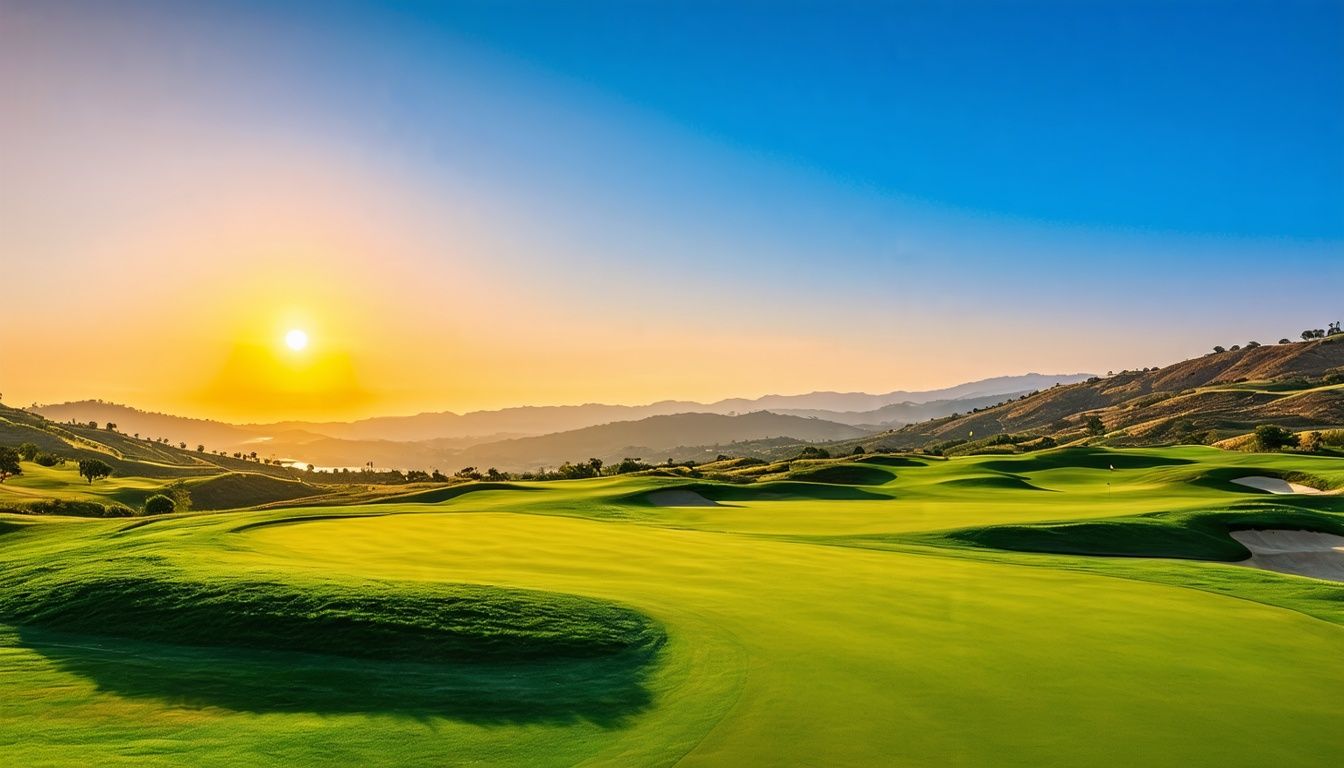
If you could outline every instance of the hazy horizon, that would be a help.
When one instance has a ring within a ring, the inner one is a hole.
[[[0,240],[8,309],[24,331],[5,341],[0,387],[10,403],[100,399],[232,421],[319,420],[529,404],[721,399],[779,392],[921,390],[1026,370],[1100,372],[1176,362],[1219,344],[1268,343],[1338,318],[1327,284],[1344,284],[1344,97],[1340,35],[1344,6],[1318,3],[1178,4],[793,4],[786,9],[599,3],[570,8],[532,4],[102,3],[9,1],[0,6],[0,84],[15,104],[0,119]],[[302,350],[284,344],[293,329],[308,334]]]

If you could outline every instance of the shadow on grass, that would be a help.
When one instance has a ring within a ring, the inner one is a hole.
[[[1159,467],[1187,465],[1195,463],[1188,459],[1150,454],[1113,451],[1089,447],[1079,447],[1045,451],[1016,458],[980,462],[979,466],[985,469],[1014,473],[1066,468],[1083,468],[1103,470],[1113,468],[1118,470],[1139,469],[1150,469]]]
[[[177,707],[218,708],[251,713],[383,714],[420,719],[445,718],[475,724],[564,724],[587,721],[605,728],[618,728],[653,704],[645,681],[657,654],[638,650],[602,658],[428,663],[372,660],[280,651],[184,646],[58,632],[26,627],[18,630],[22,644],[47,658],[63,671],[90,680],[99,690],[127,698],[152,699]]]
[[[927,461],[919,460],[902,456],[867,456],[854,459],[857,463],[871,464],[890,467],[923,467],[928,465]]]
[[[807,482],[848,485],[881,485],[891,481],[897,476],[888,470],[876,466],[857,464],[836,464],[798,471],[791,474],[790,479]]]
[[[1012,474],[998,474],[963,477],[940,481],[939,486],[962,488],[981,488],[1036,491],[1041,492],[1056,492],[1051,489],[1042,488],[1029,482],[1025,477]]]

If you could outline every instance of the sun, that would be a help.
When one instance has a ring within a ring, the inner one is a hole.
[[[309,341],[307,333],[300,329],[290,329],[285,336],[285,343],[291,350],[300,351],[306,348]]]

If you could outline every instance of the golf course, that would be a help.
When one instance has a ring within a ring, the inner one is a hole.
[[[645,474],[555,482],[470,483],[354,502],[112,519],[7,515],[0,522],[0,745],[12,765],[240,766],[277,764],[618,766],[865,765],[1335,765],[1343,749],[1344,583],[1250,567],[1234,532],[1256,531],[1344,532],[1344,461],[1336,457],[1229,452],[1207,447],[1128,449],[1074,447],[1016,455],[956,457],[893,454],[794,462],[788,476],[747,484]],[[122,493],[167,481],[125,476],[87,484],[72,469],[26,467],[0,487],[14,495],[30,487]],[[1235,482],[1245,478],[1290,479],[1318,493],[1275,493]]]
[[[620,0],[0,0],[0,600],[0,768],[1339,768],[1344,755],[1344,0],[885,0],[881,2]]]

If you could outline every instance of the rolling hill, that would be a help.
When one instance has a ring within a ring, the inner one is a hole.
[[[863,442],[897,448],[915,448],[946,441],[976,439],[998,434],[1030,433],[1064,439],[1083,437],[1085,422],[1095,415],[1103,422],[1109,443],[1120,445],[1202,442],[1206,436],[1223,437],[1246,432],[1265,422],[1295,429],[1329,428],[1344,425],[1344,335],[1311,341],[1247,348],[1210,354],[1164,367],[1141,371],[1126,371],[1073,384],[1057,386],[995,407],[909,425]]]
[[[592,404],[569,406],[530,406],[459,414],[447,412],[365,419],[352,422],[288,422],[242,425],[163,414],[96,400],[34,406],[28,410],[64,424],[115,423],[122,433],[205,446],[208,451],[241,452],[323,466],[362,466],[369,461],[380,467],[416,468],[455,465],[471,446],[503,444],[510,439],[535,437],[617,423],[642,423],[648,434],[632,434],[628,426],[607,431],[624,435],[616,445],[601,443],[587,449],[603,457],[633,447],[653,455],[688,446],[696,450],[672,452],[676,456],[699,456],[720,444],[743,440],[791,437],[804,442],[837,439],[838,431],[819,435],[812,431],[739,431],[692,433],[673,439],[657,430],[666,423],[647,419],[688,414],[731,416],[765,410],[782,415],[815,419],[875,431],[991,405],[1036,387],[1081,380],[1086,374],[1043,375],[1034,373],[983,380],[925,392],[894,391],[884,394],[817,392],[801,395],[771,395],[754,399],[735,398],[708,404],[670,400],[639,406]],[[464,455],[502,456],[501,463],[518,467],[554,464],[555,453],[546,446],[563,444],[564,440],[509,444]],[[531,445],[542,452],[532,457],[520,452]]]
[[[513,439],[473,446],[451,454],[451,460],[462,466],[496,467],[508,471],[527,470],[546,466],[553,467],[565,461],[594,457],[610,462],[629,457],[660,460],[680,453],[679,449],[689,446],[723,446],[726,451],[733,443],[783,437],[802,443],[852,439],[868,433],[861,428],[820,419],[759,411],[735,416],[705,413],[690,413],[650,417],[635,421],[618,422],[540,436]]]

